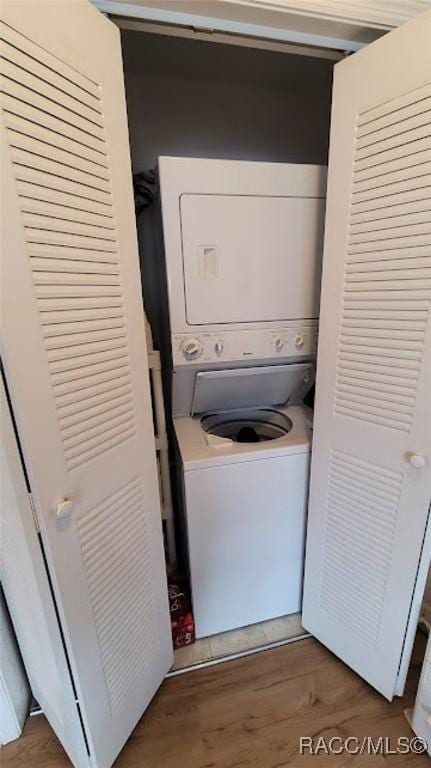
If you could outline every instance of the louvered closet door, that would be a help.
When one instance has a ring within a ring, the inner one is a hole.
[[[168,670],[172,657],[144,323],[138,262],[119,34],[115,26],[84,0],[57,2],[20,2],[2,3],[2,36],[3,206],[3,351],[7,378],[41,528],[42,535],[93,763],[99,767],[110,765]],[[63,518],[57,516],[57,505],[66,498],[72,502],[72,511]]]
[[[303,620],[304,626],[389,699],[394,695],[402,653],[428,517],[431,490],[431,16],[429,12],[335,66],[317,382],[317,390],[306,559]],[[421,573],[415,597],[423,586]]]

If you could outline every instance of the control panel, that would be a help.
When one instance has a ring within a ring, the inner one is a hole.
[[[224,332],[218,333],[172,334],[172,349],[174,366],[196,363],[202,363],[233,362],[251,360],[265,360],[290,357],[308,357],[316,355],[318,333],[316,325],[305,327],[295,327]]]

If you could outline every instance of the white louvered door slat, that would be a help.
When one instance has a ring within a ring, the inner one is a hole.
[[[3,352],[6,372],[35,502],[93,766],[100,768],[110,766],[148,704],[172,662],[172,651],[142,302],[136,240],[119,31],[85,0],[64,0],[58,3],[4,2],[2,6],[1,40],[4,244]],[[71,517],[57,520],[56,507],[65,498],[73,501]]]
[[[431,177],[431,11],[413,21],[336,66],[332,120],[315,414],[303,611],[304,626],[389,699],[402,690],[417,613],[423,574],[419,567],[428,518],[431,493]],[[419,470],[408,463],[412,453],[423,456],[426,465]],[[421,558],[430,558],[425,548]]]

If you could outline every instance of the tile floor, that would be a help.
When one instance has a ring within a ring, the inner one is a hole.
[[[215,659],[224,657],[269,645],[273,643],[280,642],[307,634],[301,624],[301,614],[297,613],[256,624],[198,640],[192,645],[176,650],[174,660],[173,671],[190,667]]]

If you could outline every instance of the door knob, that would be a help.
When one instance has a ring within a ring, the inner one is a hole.
[[[411,466],[416,469],[422,469],[426,464],[426,459],[422,455],[414,453],[409,453],[408,456],[408,460]]]
[[[65,499],[57,504],[56,509],[56,517],[60,520],[65,518],[69,516],[73,510],[73,504],[71,500]]]

